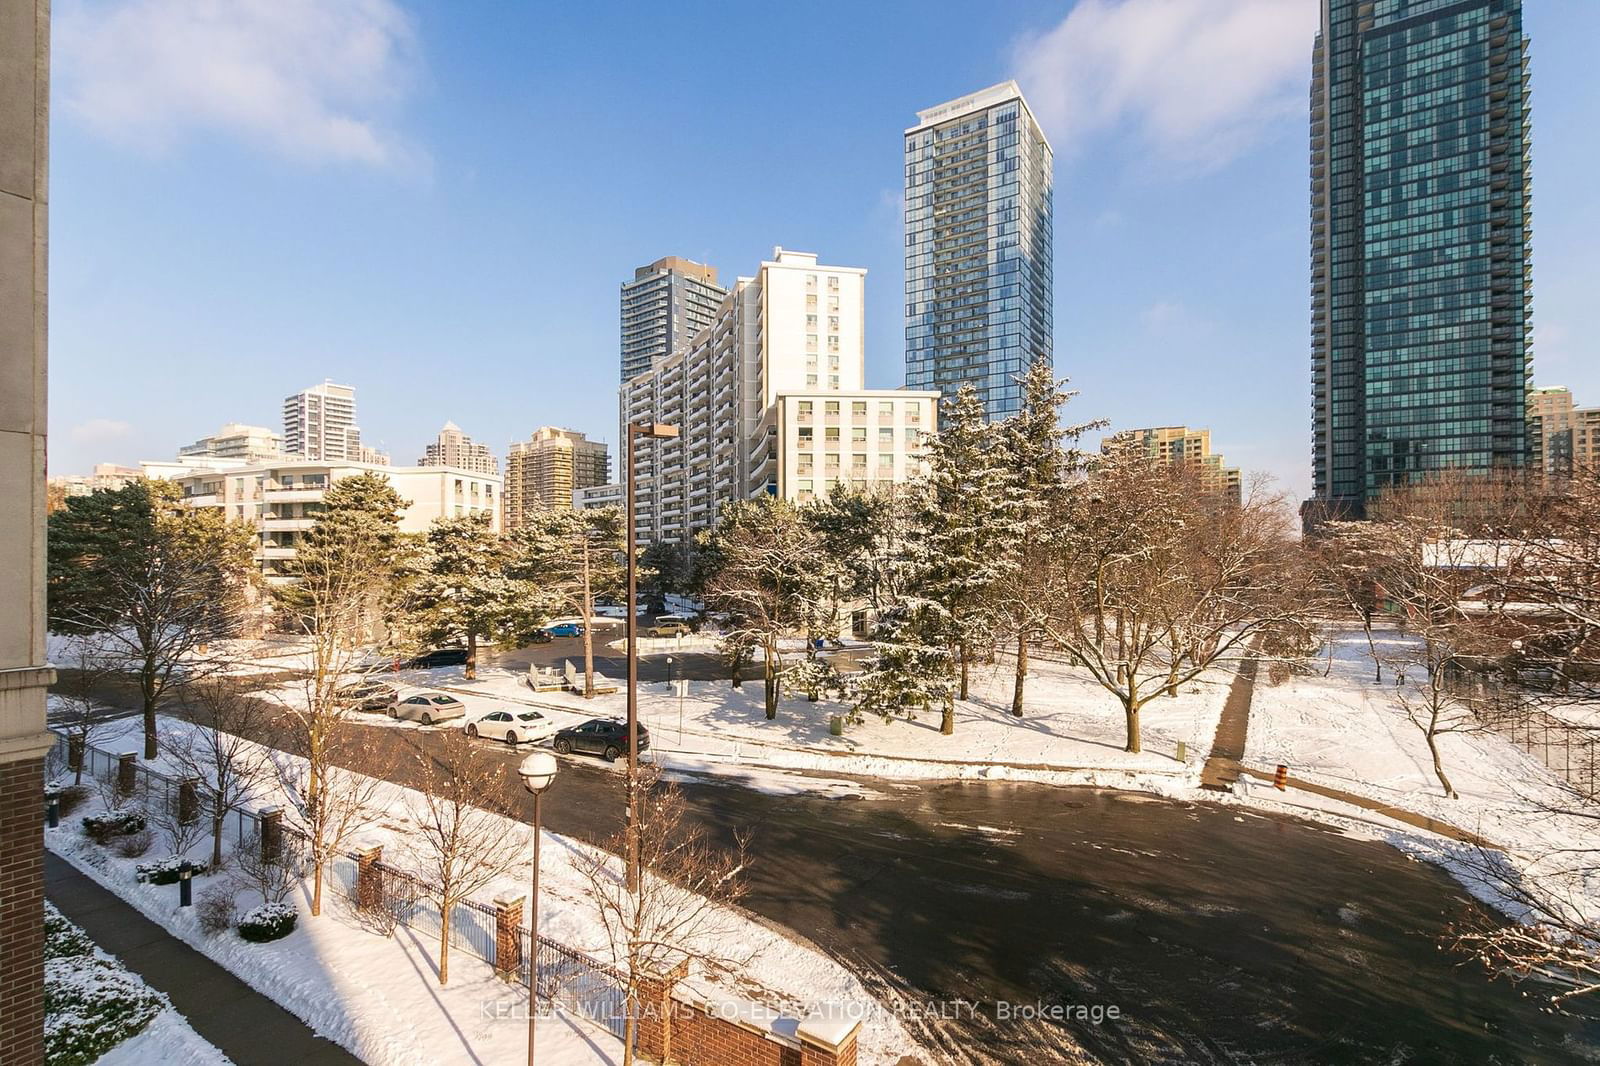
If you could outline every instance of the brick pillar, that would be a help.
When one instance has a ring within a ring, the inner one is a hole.
[[[860,1025],[859,1019],[842,1018],[836,1019],[815,1016],[802,1021],[795,1034],[801,1043],[800,1066],[857,1066],[857,1041]]]
[[[179,783],[176,814],[181,823],[187,825],[192,824],[198,820],[200,813],[200,796],[199,791],[201,782],[199,778],[186,778]]]
[[[281,807],[267,807],[258,812],[261,858],[263,863],[270,863],[276,861],[281,852],[283,830],[282,825],[283,813]]]
[[[384,890],[382,871],[379,867],[383,850],[381,845],[369,845],[359,849],[356,854],[358,864],[356,887],[357,907],[363,911],[381,910],[384,905]]]
[[[117,795],[120,801],[131,797],[136,790],[137,752],[125,752],[118,755],[116,786]]]
[[[522,959],[521,938],[520,934],[525,894],[518,892],[504,892],[494,896],[496,910],[495,972],[505,980],[515,980],[520,971]]]
[[[41,836],[42,832],[43,758],[0,763],[0,945],[0,1063],[24,1065],[43,1062],[43,894]]]
[[[673,1045],[672,1019],[673,1003],[672,993],[675,985],[687,975],[688,965],[686,959],[668,972],[643,972],[638,979],[638,1003],[632,1007],[637,1011],[637,1026],[636,1050],[645,1058],[667,1063],[672,1061]]]

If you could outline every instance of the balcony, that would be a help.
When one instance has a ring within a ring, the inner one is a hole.
[[[326,491],[326,487],[291,486],[293,487],[268,487],[262,495],[267,503],[320,502]]]

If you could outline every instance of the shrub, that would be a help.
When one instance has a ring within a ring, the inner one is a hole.
[[[114,808],[95,815],[86,816],[81,820],[85,834],[98,843],[104,844],[116,837],[144,831],[147,825],[144,813],[140,810],[128,808]]]
[[[113,846],[117,854],[124,858],[137,858],[144,855],[150,848],[153,842],[153,833],[148,829],[140,829],[126,835],[117,837]]]
[[[86,935],[47,903],[45,914],[45,1053],[48,1066],[81,1066],[99,1059],[108,1050],[143,1030],[150,1020],[169,1006],[168,1000],[114,960],[98,952]]]
[[[257,907],[245,914],[238,926],[240,935],[245,940],[258,943],[272,941],[287,935],[295,929],[298,913],[293,905],[285,903],[268,903]]]
[[[151,862],[137,864],[135,871],[135,878],[138,882],[156,885],[169,885],[178,881],[183,870],[187,869],[193,875],[204,874],[208,868],[204,861],[191,860],[183,856],[175,855]]]
[[[201,892],[196,904],[196,917],[201,930],[208,935],[215,935],[234,927],[237,918],[236,899],[236,890],[231,884],[220,883],[209,886]]]

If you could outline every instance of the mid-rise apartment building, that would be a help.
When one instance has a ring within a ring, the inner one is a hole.
[[[716,268],[671,255],[637,269],[633,281],[622,284],[620,305],[621,377],[623,381],[651,369],[687,343],[713,320],[727,291],[717,284]]]
[[[324,461],[361,461],[361,442],[357,419],[354,387],[327,382],[286,397],[283,406],[283,448],[286,455]]]
[[[242,460],[246,462],[266,461],[283,455],[283,436],[268,428],[229,422],[216,433],[179,448],[177,457],[181,460],[217,458]]]
[[[488,446],[474,441],[452,422],[447,422],[434,441],[426,446],[424,456],[418,460],[418,466],[448,466],[486,474],[495,474],[499,473],[498,462]]]
[[[401,532],[423,533],[438,518],[488,513],[495,529],[500,529],[502,482],[499,477],[451,467],[389,467],[349,462],[328,463],[288,456],[272,463],[216,470],[194,470],[171,479],[178,484],[188,507],[220,509],[227,520],[248,523],[258,529],[257,561],[269,583],[286,582],[285,563],[294,557],[298,543],[323,509],[323,497],[333,482],[370,471],[387,479],[407,503],[400,520]]]
[[[1309,522],[1328,514],[1359,515],[1382,489],[1449,468],[1478,472],[1525,465],[1529,454],[1525,418],[1531,320],[1529,74],[1520,0],[1322,0],[1322,23],[1314,44],[1310,95],[1313,425],[1313,496],[1304,511]]]
[[[1569,477],[1576,471],[1600,472],[1600,407],[1576,407],[1571,391],[1563,386],[1530,388],[1527,413],[1529,438],[1534,469],[1550,477]]]
[[[1020,410],[1020,375],[1038,359],[1053,362],[1053,153],[1016,83],[1009,81],[919,112],[917,125],[905,130],[905,381],[908,388],[936,389],[949,397],[968,382],[977,389],[990,419],[1001,419]]]
[[[1122,450],[1132,450],[1159,462],[1182,468],[1194,475],[1203,490],[1223,497],[1237,505],[1242,501],[1242,477],[1239,469],[1227,467],[1223,455],[1212,453],[1210,430],[1176,426],[1124,430],[1111,435],[1102,441],[1102,452],[1107,455]]]
[[[625,506],[624,486],[617,482],[609,482],[605,484],[583,487],[574,490],[572,504],[575,509],[582,510]]]
[[[539,429],[527,440],[512,443],[507,459],[505,512],[507,529],[521,526],[525,513],[540,507],[564,509],[573,507],[576,493],[594,486],[605,485],[610,475],[609,449],[605,443],[588,439],[585,434],[573,430],[547,426]]]
[[[677,426],[679,437],[636,443],[636,528],[641,541],[687,541],[695,531],[711,526],[723,502],[775,493],[799,499],[802,491],[818,495],[838,482],[872,484],[902,479],[917,467],[914,457],[921,432],[933,429],[937,392],[864,389],[864,268],[821,265],[816,255],[777,248],[754,276],[739,278],[718,310],[715,320],[686,346],[652,370],[627,381],[620,390],[621,441],[629,423],[654,422]],[[863,449],[865,477],[856,477],[856,428],[872,431]],[[888,424],[877,423],[883,403],[892,404]],[[859,427],[851,423],[857,404],[865,405]],[[901,448],[886,464],[879,449]],[[810,464],[809,477],[797,474],[803,460]],[[885,427],[899,431],[887,438],[878,432]]]

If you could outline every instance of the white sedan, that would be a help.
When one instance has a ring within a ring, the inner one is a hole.
[[[463,726],[467,735],[474,737],[502,738],[509,744],[514,745],[524,742],[532,743],[547,739],[559,731],[559,725],[537,711],[521,711],[497,710],[481,716]]]
[[[425,691],[399,700],[390,711],[393,718],[418,721],[425,726],[450,719],[464,717],[466,709],[462,702],[449,694],[433,691]]]

